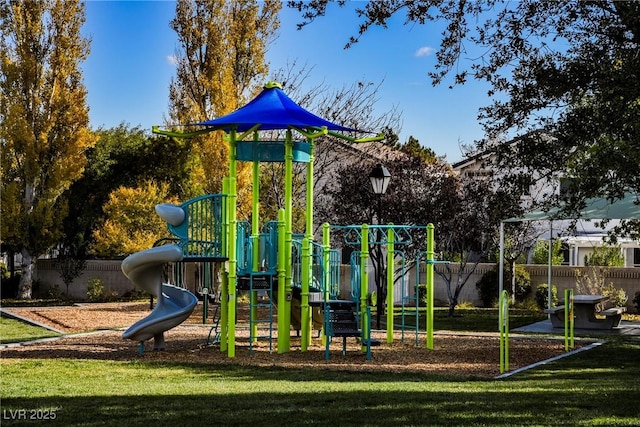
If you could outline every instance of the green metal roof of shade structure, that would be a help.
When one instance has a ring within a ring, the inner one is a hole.
[[[591,198],[586,200],[584,208],[576,215],[567,215],[561,212],[560,208],[555,207],[548,210],[541,210],[529,212],[520,217],[512,218],[504,220],[503,222],[515,222],[526,221],[580,219],[594,220],[603,219],[640,219],[640,195],[633,193],[627,193],[624,198],[612,201],[605,198]]]
[[[553,228],[553,221],[577,219],[588,220],[633,220],[640,219],[640,194],[629,192],[622,199],[612,200],[605,198],[591,198],[586,200],[584,208],[574,215],[570,215],[563,212],[561,208],[555,207],[545,210],[531,211],[519,217],[510,218],[502,221],[500,231],[500,258],[502,261],[504,254],[504,222],[511,222],[536,221],[549,221],[550,227],[550,237],[551,239]],[[549,308],[551,308],[551,285],[552,277],[551,252],[552,244],[549,245],[548,284],[548,298]],[[499,293],[501,293],[504,285],[503,268],[503,263],[499,262]]]

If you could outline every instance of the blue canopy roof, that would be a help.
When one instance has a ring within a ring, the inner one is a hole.
[[[277,83],[268,83],[260,94],[244,106],[225,116],[194,124],[224,130],[228,132],[235,128],[238,132],[245,132],[259,124],[259,130],[274,130],[295,127],[303,129],[314,129],[325,127],[329,130],[351,132],[357,130],[335,124],[317,116],[299,106],[284,93]]]

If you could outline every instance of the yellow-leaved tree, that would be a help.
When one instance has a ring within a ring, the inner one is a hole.
[[[194,1],[176,2],[176,14],[170,25],[178,34],[178,45],[175,55],[177,67],[176,76],[170,83],[170,124],[180,124],[193,123],[223,116],[242,106],[258,93],[268,73],[268,65],[265,59],[266,50],[275,37],[279,26],[278,13],[282,6],[280,0]],[[223,140],[221,131],[193,138],[194,150],[200,161],[201,169],[194,175],[194,179],[201,179],[203,193],[219,193],[222,187],[222,178],[228,175],[228,144]],[[238,165],[237,178],[239,217],[246,217],[251,209],[251,165],[242,163]]]
[[[32,295],[32,275],[36,258],[51,249],[60,238],[62,221],[66,213],[66,207],[60,196],[83,172],[86,161],[86,150],[95,144],[96,137],[90,132],[88,110],[80,65],[89,55],[90,41],[81,35],[80,30],[85,20],[83,4],[78,1],[39,0],[35,1],[4,1],[0,3],[0,87],[1,205],[1,235],[3,247],[11,253],[22,254],[21,277],[17,298],[29,299]]]
[[[162,203],[178,203],[177,198],[168,196],[169,190],[169,185],[165,183],[157,184],[152,181],[147,181],[135,188],[121,187],[111,193],[108,201],[104,206],[106,219],[102,226],[97,228],[93,235],[95,242],[92,251],[102,256],[115,257],[128,255],[152,247],[157,240],[168,235],[166,222],[156,214],[154,210],[156,205]]]

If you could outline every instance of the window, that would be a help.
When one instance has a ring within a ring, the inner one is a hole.
[[[634,266],[639,267],[640,267],[640,248],[634,248],[633,257],[633,262]]]

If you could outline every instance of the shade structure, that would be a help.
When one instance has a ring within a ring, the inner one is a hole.
[[[223,130],[229,133],[231,129],[241,132],[249,131],[257,125],[259,130],[276,130],[292,128],[313,129],[325,128],[330,131],[353,132],[357,130],[333,123],[310,112],[301,107],[288,97],[277,83],[267,83],[260,94],[244,106],[227,115],[214,119],[193,124]]]
[[[548,289],[548,308],[551,308],[552,276],[552,267],[551,263],[552,251],[552,246],[551,242],[553,231],[553,221],[560,220],[578,219],[589,220],[635,220],[640,219],[640,195],[629,191],[622,199],[612,200],[605,198],[590,198],[585,201],[585,207],[576,214],[572,215],[565,213],[561,208],[555,207],[545,210],[532,211],[527,213],[520,217],[510,218],[502,221],[500,231],[500,260],[502,261],[504,254],[504,222],[510,222],[535,221],[549,221],[549,236]],[[503,263],[499,262],[499,293],[503,291],[504,279]]]

